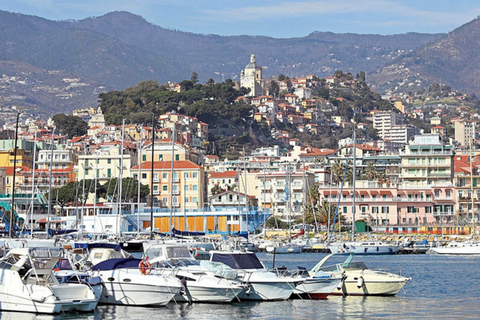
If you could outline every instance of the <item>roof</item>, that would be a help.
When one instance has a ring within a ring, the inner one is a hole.
[[[229,178],[235,178],[238,176],[239,172],[237,171],[225,171],[223,172],[209,172],[208,175],[210,179]]]

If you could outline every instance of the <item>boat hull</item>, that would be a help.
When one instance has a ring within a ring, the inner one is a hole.
[[[109,272],[105,271],[98,273],[104,284],[104,289],[99,302],[103,304],[129,305],[134,306],[161,306],[165,305],[172,300],[175,295],[179,292],[182,287],[180,281],[174,277],[167,277],[152,275],[142,275],[134,271],[129,272],[126,268]]]
[[[356,255],[377,255],[394,254],[398,253],[399,249],[398,245],[373,245],[351,244],[345,243],[343,244],[334,244],[328,246],[329,250],[334,254],[348,254],[353,253]]]
[[[467,246],[465,247],[444,247],[430,248],[429,251],[430,252],[437,254],[454,255],[480,255],[480,246]]]
[[[239,299],[240,295],[246,290],[242,287],[215,288],[213,287],[197,286],[187,282],[187,288],[181,293],[175,294],[174,300],[178,302],[196,302],[221,303],[226,303],[230,302],[235,299]]]
[[[347,277],[342,284],[335,288],[331,293],[333,295],[346,295],[369,296],[392,296],[397,294],[405,285],[410,279],[400,276],[389,274],[380,277],[376,275],[348,274],[347,272]],[[358,280],[361,276],[362,280]]]
[[[292,295],[293,298],[298,297],[315,300],[320,299],[326,299],[340,284],[342,280],[341,278],[337,279],[333,278],[326,279],[310,278],[306,278],[303,282],[298,284],[295,288]]]

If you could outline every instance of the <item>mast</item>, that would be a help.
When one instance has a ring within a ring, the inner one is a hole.
[[[173,125],[172,142],[172,150],[171,169],[171,183],[170,202],[170,208],[169,227],[169,231],[171,231],[172,222],[173,216],[172,217],[173,209],[173,201],[174,181],[174,176],[173,178],[174,172],[174,160],[175,154],[174,150],[175,146],[175,135],[176,125],[175,121]]]
[[[30,237],[33,238],[33,216],[34,208],[35,188],[35,175],[36,169],[35,171],[36,163],[36,153],[37,133],[37,129],[35,130],[34,143],[34,152],[33,157],[32,176],[32,189],[31,206],[30,225],[31,232]]]
[[[306,182],[305,163],[305,161],[303,161],[303,212],[302,217],[303,229],[305,229],[305,214],[307,199],[307,190],[306,186],[308,186],[308,184]],[[315,217],[315,213],[313,210],[313,205],[312,208],[312,212],[314,217]],[[304,237],[306,237],[306,230],[304,230]]]
[[[121,219],[120,219],[122,212],[122,200],[123,170],[123,166],[124,146],[125,124],[125,119],[123,119],[122,122],[122,133],[121,148],[119,178],[119,189],[118,202],[117,223],[118,233],[121,237],[122,236],[121,225]]]
[[[137,207],[137,236],[141,235],[140,234],[139,228],[140,224],[140,217],[139,219],[140,213],[140,202],[141,182],[141,174],[142,154],[142,144],[143,128],[143,124],[142,124],[140,132],[139,143],[139,163],[138,161],[139,169],[138,178]]]
[[[15,138],[14,151],[14,166],[13,170],[12,189],[12,194],[11,203],[10,214],[9,225],[10,223],[9,232],[9,238],[13,237],[12,236],[12,230],[13,226],[12,222],[14,217],[14,211],[15,191],[15,187],[16,169],[17,147],[18,133],[19,113],[17,113],[16,122]]]
[[[246,217],[246,221],[247,235],[249,231],[248,222],[249,224],[249,216],[248,218],[249,212],[248,198],[247,191],[247,183],[246,178],[247,180],[246,171],[246,162],[245,147],[243,147],[244,174],[244,185],[245,201]]]
[[[476,233],[475,228],[475,218],[474,201],[473,182],[473,162],[472,143],[472,138],[471,136],[469,140],[470,154],[470,177],[471,197],[472,217],[472,223],[473,235],[474,237]]]
[[[355,241],[355,220],[356,206],[355,201],[356,196],[355,192],[356,192],[355,186],[356,180],[356,128],[354,124],[353,153],[353,188],[352,205],[353,203],[352,212],[352,241]]]
[[[152,147],[151,154],[151,181],[150,186],[151,184],[150,197],[150,239],[153,240],[153,226],[154,222],[153,217],[153,194],[154,174],[154,153],[155,133],[155,113],[153,113],[152,116],[152,138],[151,149]]]
[[[266,180],[265,167],[263,171],[264,175],[263,180],[263,228],[264,238],[266,238],[266,189]]]
[[[85,186],[86,174],[87,166],[86,164],[88,160],[87,155],[86,149],[86,145],[84,142],[84,157],[85,155],[83,166],[83,172],[82,191],[82,206],[80,220],[80,234],[81,238],[83,238],[84,218],[85,195]]]
[[[289,239],[291,239],[291,206],[289,194],[290,190],[289,189],[290,182],[289,169],[290,169],[288,164],[287,163],[286,170],[286,202],[288,214],[288,221],[289,235]]]
[[[51,191],[52,177],[53,165],[54,145],[54,139],[55,127],[53,127],[52,133],[52,137],[51,156],[50,163],[49,178],[48,199],[47,228],[47,233],[46,237],[48,240],[49,236],[50,223],[51,207]]]

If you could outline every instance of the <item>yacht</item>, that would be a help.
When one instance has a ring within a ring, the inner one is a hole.
[[[2,280],[0,284],[0,310],[18,311],[51,314],[74,311],[80,311],[89,312],[95,309],[99,301],[90,285],[79,283],[59,283],[54,274],[54,268],[60,259],[64,258],[66,251],[62,248],[13,248],[0,261],[0,267],[2,271]]]
[[[468,241],[458,242],[460,241],[450,241],[446,246],[440,247],[433,247],[429,248],[429,253],[439,254],[458,255],[480,255],[480,242]]]
[[[151,270],[149,263],[144,260],[134,258],[130,255],[122,250],[118,244],[100,243],[87,244],[87,256],[76,263],[76,265],[81,265],[88,270],[91,276],[96,276],[101,277],[104,287],[99,303],[135,306],[161,306],[165,305],[172,300],[174,296],[180,292],[183,288],[181,281],[175,277],[175,270],[161,273],[150,274]]]
[[[174,269],[176,277],[181,280],[185,287],[183,291],[175,296],[175,301],[180,302],[212,302],[223,303],[238,299],[241,294],[245,291],[246,287],[240,281],[233,279],[228,279],[216,276],[201,265],[192,255],[186,245],[178,244],[145,244],[144,253],[149,260],[153,269],[152,274],[154,274],[158,271],[163,272],[165,268],[170,270]]]
[[[293,298],[298,297],[302,298],[315,300],[320,299],[326,299],[328,295],[332,293],[335,288],[339,287],[344,279],[342,274],[332,274],[322,271],[318,271],[314,273],[310,274],[306,269],[301,267],[297,267],[297,271],[292,275],[296,276],[301,277],[303,281],[296,285],[292,296]]]
[[[328,266],[323,265],[335,254],[329,254],[318,263],[310,272],[311,276],[319,271],[323,271],[332,274],[342,274],[343,278],[342,283],[333,290],[331,294],[339,295],[392,296],[399,292],[411,278],[404,277],[399,275],[383,271],[371,270],[362,262],[351,262],[355,254],[350,254],[348,258],[343,262]]]
[[[328,245],[329,250],[334,254],[352,254],[362,255],[367,254],[367,255],[390,254],[394,254],[398,253],[399,249],[399,245],[387,243],[379,241],[351,241],[349,242],[340,242],[332,243]]]
[[[209,252],[211,262],[220,262],[237,271],[237,279],[250,287],[239,296],[241,300],[286,300],[291,296],[297,284],[303,282],[303,279],[267,270],[258,258],[253,252],[235,251],[218,251],[214,250]]]

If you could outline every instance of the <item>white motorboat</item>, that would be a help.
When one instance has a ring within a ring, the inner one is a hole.
[[[290,243],[283,244],[285,243],[274,243],[273,245],[269,246],[266,247],[266,252],[270,253],[281,254],[283,254],[302,253],[303,249],[303,245],[299,245]]]
[[[172,300],[175,295],[183,288],[181,281],[175,277],[175,270],[163,273],[149,274],[152,268],[145,264],[145,269],[140,268],[144,261],[141,259],[135,259],[122,250],[119,245],[104,243],[93,243],[86,246],[89,251],[88,259],[79,261],[79,263],[90,267],[90,275],[100,277],[104,285],[104,289],[100,299],[100,303],[136,306],[160,306],[165,305]]]
[[[461,242],[457,241],[450,241],[446,246],[440,247],[434,247],[430,248],[428,252],[437,254],[458,255],[480,255],[480,242],[466,241]]]
[[[61,248],[13,248],[0,261],[0,267],[2,271],[2,280],[0,284],[0,310],[4,310],[54,314],[62,312],[79,311],[89,312],[96,308],[98,301],[92,288],[88,285],[80,283],[59,283],[54,274],[53,269],[59,260],[65,257],[65,250]]]
[[[398,253],[399,249],[399,245],[376,241],[358,241],[354,242],[352,241],[350,242],[340,242],[332,243],[328,245],[329,250],[334,254],[348,254],[352,253],[358,255],[363,255],[394,254]]]
[[[176,268],[175,276],[180,279],[185,286],[185,290],[174,297],[175,301],[184,302],[190,301],[193,302],[229,302],[239,297],[245,291],[246,287],[239,280],[217,277],[211,272],[204,268],[200,264],[192,255],[186,245],[178,244],[146,244],[144,251],[154,269],[151,274],[155,274],[159,269],[162,273],[164,268]]]
[[[297,284],[304,280],[287,275],[278,274],[273,271],[268,271],[255,254],[251,252],[235,251],[215,251],[210,251],[210,261],[215,262],[221,262],[238,272],[237,278],[250,287],[240,295],[240,299],[245,300],[285,300],[290,297]]]
[[[330,266],[323,266],[334,254],[329,254],[316,265],[310,272],[311,275],[319,271],[323,271],[332,274],[344,274],[344,279],[340,286],[336,287],[331,294],[338,295],[362,295],[391,296],[398,293],[410,279],[399,275],[387,272],[368,269],[366,265],[362,262],[351,262],[355,254],[352,254],[342,263],[335,264]]]

